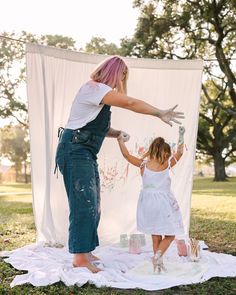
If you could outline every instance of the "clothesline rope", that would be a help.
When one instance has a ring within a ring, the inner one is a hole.
[[[27,43],[29,42],[27,42],[22,40],[9,37],[1,35],[0,34],[0,38],[9,40],[18,42],[26,44]],[[218,59],[203,59],[204,62],[211,62],[218,61]],[[231,61],[236,61],[236,58],[226,58],[226,60]]]
[[[0,34],[0,38],[5,39],[6,39],[18,42],[26,44],[28,42],[26,42],[22,40],[9,37],[1,35]]]

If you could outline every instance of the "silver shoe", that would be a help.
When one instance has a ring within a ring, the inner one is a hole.
[[[163,261],[163,258],[161,254],[161,253],[160,249],[156,254],[154,254],[153,258],[152,256],[153,270],[155,274],[155,272],[159,274],[162,272],[167,272],[166,266],[165,268]]]
[[[167,270],[165,266],[164,265],[163,260],[160,264],[160,268],[162,272],[167,272]]]

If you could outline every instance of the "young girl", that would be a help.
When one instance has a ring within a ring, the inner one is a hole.
[[[164,266],[162,256],[175,238],[175,235],[184,233],[181,213],[177,202],[171,190],[171,180],[169,176],[169,169],[174,166],[181,157],[183,153],[184,139],[183,140],[185,130],[183,126],[179,126],[179,137],[177,151],[172,156],[170,145],[161,137],[155,138],[151,144],[148,151],[143,158],[147,157],[147,160],[137,158],[129,153],[124,143],[126,141],[126,137],[122,134],[117,138],[123,156],[132,164],[140,168],[143,186],[139,198],[137,209],[137,230],[146,234],[151,234],[152,238],[154,255],[152,259],[154,270],[159,272],[166,271]]]

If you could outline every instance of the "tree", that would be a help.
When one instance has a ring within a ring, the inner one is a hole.
[[[2,128],[0,133],[1,145],[0,147],[2,156],[7,158],[12,162],[14,163],[16,175],[16,183],[20,174],[21,174],[22,166],[24,167],[25,183],[27,183],[27,176],[26,172],[27,164],[27,160],[29,156],[29,150],[30,152],[29,143],[29,139],[28,132],[27,128],[22,127],[22,125],[12,126],[14,125],[7,125]]]
[[[5,118],[14,117],[18,122],[24,126],[27,126],[27,108],[25,88],[24,89],[25,81],[25,42],[35,43],[45,45],[53,46],[65,49],[75,49],[75,41],[71,38],[58,35],[54,35],[36,36],[32,34],[24,32],[18,35],[11,33],[4,32],[0,34],[7,39],[0,38],[0,105],[0,118],[4,119]],[[19,39],[23,42],[18,42],[8,39],[7,38]]]
[[[223,175],[225,180],[227,176],[224,168],[231,163],[236,160],[236,132],[235,134],[236,126],[236,121],[233,117],[233,115],[228,114],[223,110],[221,106],[216,103],[214,104],[209,104],[209,100],[212,99],[206,96],[214,97],[214,102],[220,101],[220,96],[223,96],[224,104],[230,105],[230,100],[229,96],[226,91],[226,87],[219,85],[217,89],[211,79],[203,85],[203,92],[206,93],[202,96],[201,111],[199,121],[198,140],[197,145],[197,149],[202,155],[206,155],[208,159],[213,157],[214,162],[215,176],[215,180],[219,180]],[[221,84],[224,85],[224,82]]]
[[[92,37],[89,43],[87,43],[85,47],[85,51],[89,53],[99,54],[112,55],[121,54],[117,45],[113,43],[107,43],[105,38],[97,37]]]
[[[120,43],[119,54],[122,56],[127,56],[125,57],[132,56],[139,56],[138,51],[139,53],[139,49],[136,51],[135,49],[137,45],[137,44],[134,38],[130,38],[124,37],[126,38],[122,38]]]
[[[138,57],[184,59],[215,59],[215,63],[206,63],[204,70],[204,79],[208,81],[203,88],[203,98],[201,102],[201,106],[198,139],[198,146],[201,151],[206,153],[210,158],[214,160],[215,170],[215,181],[221,181],[226,180],[225,165],[235,158],[235,144],[233,140],[236,135],[235,131],[235,127],[236,114],[235,110],[236,104],[236,85],[235,70],[232,59],[235,58],[236,22],[236,0],[191,0],[181,1],[165,0],[161,1],[157,0],[148,1],[140,0],[134,0],[134,6],[140,10],[140,15],[133,39],[131,41],[133,45],[129,55]],[[214,147],[210,150],[209,146]]]
[[[0,48],[0,118],[15,118],[18,123],[22,126],[16,125],[18,126],[9,125],[4,127],[1,132],[1,148],[2,156],[4,156],[14,163],[16,171],[16,182],[17,180],[23,165],[25,177],[25,182],[27,182],[26,168],[27,164],[27,158],[29,154],[28,123],[28,117],[25,86],[26,71],[25,60],[25,42],[35,43],[57,47],[65,49],[75,49],[75,41],[71,38],[58,35],[54,35],[36,36],[29,33],[23,32],[19,35],[4,32],[0,34],[6,37],[7,39],[0,38],[1,45]],[[8,39],[7,38],[19,39],[23,42],[18,42]]]
[[[42,36],[38,38],[38,43],[45,45],[59,48],[63,49],[76,50],[75,43],[76,42],[73,38],[65,36],[59,35],[42,35]]]

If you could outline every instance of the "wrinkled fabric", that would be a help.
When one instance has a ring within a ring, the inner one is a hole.
[[[143,247],[141,254],[128,254],[128,248],[121,248],[118,243],[108,246],[99,246],[94,253],[102,259],[97,265],[103,270],[95,275],[85,268],[72,268],[72,256],[66,248],[55,248],[45,247],[39,244],[33,244],[13,251],[2,253],[2,255],[10,257],[4,260],[18,270],[28,270],[27,274],[17,275],[11,283],[11,287],[22,284],[29,283],[35,286],[46,286],[61,281],[68,286],[74,285],[81,286],[87,283],[93,284],[97,287],[109,287],[129,289],[138,288],[148,290],[159,290],[180,285],[194,284],[203,282],[213,277],[232,277],[236,276],[236,257],[231,255],[213,253],[206,250],[202,250],[201,255],[202,259],[198,262],[191,262],[185,257],[178,257],[175,243],[172,244],[165,255],[164,262],[167,269],[166,273],[159,275],[153,272],[151,261],[152,251],[151,244]],[[205,246],[203,242],[201,246]]]

